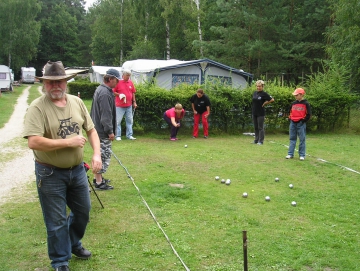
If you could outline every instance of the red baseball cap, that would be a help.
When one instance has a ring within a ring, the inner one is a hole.
[[[304,95],[305,94],[305,90],[301,88],[299,88],[295,89],[295,90],[292,94],[292,95],[296,95],[300,94]]]

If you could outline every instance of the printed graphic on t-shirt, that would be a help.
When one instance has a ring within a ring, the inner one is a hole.
[[[70,118],[64,119],[59,119],[60,124],[59,129],[57,135],[64,139],[65,139],[67,135],[70,135],[75,133],[79,135],[80,129],[80,127],[78,123],[76,122],[71,122],[71,116]]]
[[[306,109],[304,106],[300,105],[301,106],[297,105],[299,106],[295,105],[292,107],[293,110],[298,111],[305,111]]]

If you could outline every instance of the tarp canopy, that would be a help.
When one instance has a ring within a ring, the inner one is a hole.
[[[89,74],[91,83],[92,82],[102,83],[103,81],[103,77],[106,73],[107,70],[111,68],[118,70],[120,73],[121,74],[122,69],[121,67],[103,66],[93,66],[89,68]]]
[[[126,61],[121,68],[131,70],[132,73],[131,78],[136,84],[155,81],[157,85],[163,88],[170,89],[180,84],[206,84],[211,82],[215,83],[216,82],[228,85],[234,88],[244,88],[253,81],[253,75],[242,70],[236,69],[208,59],[204,59],[187,61],[173,60],[162,60],[140,59],[136,60]]]
[[[76,74],[88,72],[89,69],[79,69],[73,68],[69,68],[65,70],[66,74]]]
[[[139,59],[137,60],[133,60],[127,61],[123,64],[122,68],[141,73],[147,73],[152,72],[158,69],[176,65],[179,65],[191,62],[193,61],[182,61],[173,59],[171,60],[161,60],[143,59]]]

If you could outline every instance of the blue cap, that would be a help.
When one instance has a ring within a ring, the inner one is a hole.
[[[106,72],[106,75],[112,76],[118,78],[116,79],[121,80],[120,74],[118,70],[112,68],[110,69]]]

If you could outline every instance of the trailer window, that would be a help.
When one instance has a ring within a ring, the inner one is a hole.
[[[6,73],[0,73],[0,79],[6,79]]]

